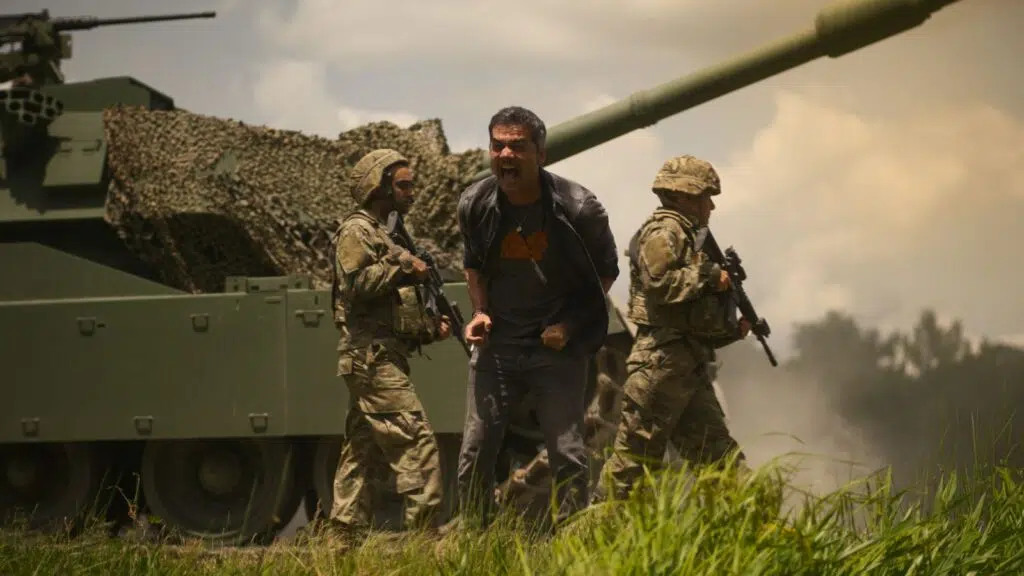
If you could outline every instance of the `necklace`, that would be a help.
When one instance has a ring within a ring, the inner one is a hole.
[[[516,230],[518,234],[522,235],[523,231],[523,226],[530,215],[528,211],[520,220],[516,227]]]
[[[524,205],[516,206],[519,210],[523,210],[525,213],[519,220],[514,229],[518,235],[523,236],[523,227],[532,214],[533,208],[535,204]],[[542,211],[542,222],[546,221],[546,216]]]

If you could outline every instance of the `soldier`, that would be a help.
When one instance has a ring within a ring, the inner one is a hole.
[[[379,149],[364,156],[352,169],[352,196],[359,208],[341,221],[334,238],[336,249],[333,291],[335,322],[340,332],[338,373],[344,380],[351,396],[346,426],[346,440],[335,475],[331,523],[346,535],[357,536],[369,525],[371,516],[368,471],[382,458],[396,474],[397,491],[405,496],[405,528],[431,528],[442,500],[442,481],[437,442],[410,378],[407,358],[411,348],[449,337],[449,318],[431,319],[420,304],[419,284],[427,277],[427,265],[391,239],[384,223],[392,210],[405,214],[413,204],[413,173],[407,159],[392,149]]]
[[[697,229],[707,226],[714,203],[711,197],[720,193],[720,178],[710,163],[691,156],[681,156],[666,161],[656,176],[652,188],[662,204],[633,236],[627,254],[630,260],[630,291],[627,317],[637,325],[637,334],[627,363],[628,377],[625,384],[622,410],[612,453],[601,472],[602,486],[594,500],[601,500],[609,490],[617,498],[624,498],[641,473],[643,463],[659,468],[670,440],[683,458],[695,464],[719,462],[734,450],[741,463],[745,458],[728,430],[708,372],[715,359],[715,349],[746,337],[751,325],[743,319],[736,323],[735,309],[728,306],[729,275],[700,251]]]

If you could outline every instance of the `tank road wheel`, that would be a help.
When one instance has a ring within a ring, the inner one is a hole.
[[[215,543],[236,545],[251,542],[266,543],[287,521],[277,520],[292,501],[294,480],[291,443],[282,439],[244,439],[161,441],[148,443],[143,454],[141,471],[144,493],[151,511],[172,530]]]
[[[36,444],[14,444],[0,447],[0,464],[2,471],[0,478],[0,516],[5,523],[12,522],[18,524],[25,521],[30,528],[40,530],[78,532],[86,518],[102,504],[99,500],[105,468],[101,453],[95,446],[85,443],[40,443]]]

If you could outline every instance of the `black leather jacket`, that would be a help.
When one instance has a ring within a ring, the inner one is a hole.
[[[595,354],[604,342],[609,321],[607,305],[601,278],[617,278],[619,272],[615,241],[610,228],[606,210],[593,193],[578,183],[541,169],[542,197],[559,225],[554,229],[552,246],[559,246],[574,269],[575,277],[588,279],[578,285],[577,294],[571,295],[561,319],[569,327],[569,349],[587,355]],[[484,277],[488,277],[495,252],[499,247],[495,241],[501,222],[499,194],[496,178],[492,175],[468,187],[458,201],[457,215],[464,245],[464,268],[480,271]]]

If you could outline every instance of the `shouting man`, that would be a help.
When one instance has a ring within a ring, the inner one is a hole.
[[[439,455],[435,437],[409,376],[408,354],[414,347],[447,338],[449,329],[447,317],[435,322],[419,304],[415,291],[428,274],[427,265],[391,239],[384,223],[391,211],[407,212],[413,202],[413,174],[407,159],[394,150],[382,149],[368,153],[352,168],[352,196],[359,208],[342,221],[335,235],[336,256],[333,292],[335,322],[340,331],[338,374],[343,377],[350,394],[345,443],[335,475],[333,507],[330,513],[331,524],[348,536],[361,536],[371,519],[368,471],[382,458],[396,475],[398,492],[406,497],[405,527],[432,527],[443,496]]]
[[[729,432],[709,374],[710,363],[715,360],[715,349],[746,337],[751,325],[742,318],[737,323],[735,309],[728,305],[729,275],[702,253],[697,231],[707,226],[714,203],[711,197],[721,192],[719,176],[710,163],[689,155],[666,160],[651,186],[662,204],[637,231],[629,245],[630,273],[629,319],[637,325],[636,337],[628,360],[622,412],[612,454],[601,472],[602,487],[599,493],[612,492],[614,497],[623,498],[643,473],[642,464],[658,469],[670,440],[683,458],[695,464],[719,462],[734,450],[742,462],[743,455]]]
[[[588,359],[602,346],[609,322],[605,294],[618,275],[616,248],[604,207],[587,188],[544,170],[546,126],[532,111],[516,106],[501,109],[489,123],[491,176],[467,188],[458,204],[458,220],[464,243],[464,268],[474,314],[464,329],[467,341],[475,347],[470,360],[466,421],[458,472],[462,512],[480,512],[484,524],[489,523],[496,461],[508,425],[510,412],[532,388],[537,398],[537,414],[549,455],[559,504],[556,518],[563,519],[586,503],[589,474],[583,438],[584,398]]]

